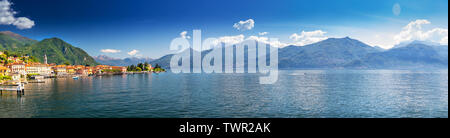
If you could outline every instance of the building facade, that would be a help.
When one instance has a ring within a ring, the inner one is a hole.
[[[16,73],[21,75],[25,75],[27,74],[26,69],[26,64],[22,63],[13,63],[8,65],[11,70],[12,73]]]
[[[50,76],[52,71],[51,67],[46,64],[34,63],[35,64],[30,64],[26,65],[26,70],[27,74],[37,74],[45,76]]]
[[[66,66],[64,65],[55,65],[57,66],[53,67],[54,73],[56,73],[56,75],[67,75]]]

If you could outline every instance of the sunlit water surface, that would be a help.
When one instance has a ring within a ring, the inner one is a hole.
[[[17,96],[15,92],[3,92],[0,98],[0,117],[51,118],[135,118],[185,118],[189,117],[200,118],[251,118],[255,117],[260,118],[270,117],[283,118],[379,118],[401,118],[405,117],[420,118],[448,118],[448,70],[418,71],[396,70],[288,70],[280,71],[277,83],[270,85],[259,85],[259,75],[255,74],[174,74],[170,73],[152,74],[142,74],[115,76],[91,77],[82,78],[78,80],[69,79],[47,79],[46,83],[34,84],[27,84],[25,96]]]

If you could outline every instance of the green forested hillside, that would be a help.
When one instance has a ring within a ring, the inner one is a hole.
[[[11,51],[17,51],[17,50],[27,46],[29,46],[37,42],[36,40],[27,39],[27,38],[21,36],[8,31],[3,31],[5,32],[0,32],[0,50],[2,51],[6,50]]]
[[[41,61],[43,61],[44,57],[45,53],[47,55],[48,59],[48,63],[55,63],[60,64],[69,63],[73,65],[97,65],[98,63],[82,49],[75,47],[67,43],[60,39],[56,38],[53,38],[49,39],[45,39],[28,47],[25,47],[25,49],[24,53],[36,57]]]
[[[41,41],[32,40],[10,32],[0,32],[0,51],[4,51],[6,50],[13,54],[19,55],[23,55],[27,54],[34,57],[38,58],[40,62],[44,62],[44,55],[46,54],[48,58],[48,63],[52,63],[61,64],[68,63],[74,65],[98,65],[98,63],[89,55],[83,50],[79,48],[73,46],[69,44],[58,38],[45,39]]]

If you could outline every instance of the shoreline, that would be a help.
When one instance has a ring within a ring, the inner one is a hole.
[[[82,77],[87,77],[106,76],[114,76],[118,75],[135,74],[144,74],[159,73],[163,73],[161,72],[155,72],[147,71],[144,71],[140,72],[127,72],[115,73],[111,73],[93,74],[89,75],[75,74],[59,75],[43,76],[44,79],[54,79],[63,78]],[[17,85],[21,83],[27,84],[31,82],[32,83],[45,83],[41,81],[43,80],[41,79],[27,79],[23,80],[15,80],[17,81],[12,80],[8,80],[1,82],[0,81],[0,86],[4,86]]]

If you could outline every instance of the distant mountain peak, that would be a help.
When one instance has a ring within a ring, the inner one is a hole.
[[[0,34],[6,35],[17,39],[20,40],[34,41],[34,40],[23,36],[10,31],[1,31]]]
[[[117,58],[110,57],[106,55],[97,55],[99,56],[94,56],[92,57],[96,60],[119,60],[121,59]]]
[[[53,37],[51,38],[44,39],[38,43],[50,43],[55,45],[64,46],[72,46],[72,45],[65,41],[61,39],[56,37]]]
[[[96,61],[102,64],[116,66],[128,66],[133,64],[137,65],[135,64],[141,63],[148,62],[148,63],[154,60],[154,59],[147,57],[131,57],[120,59],[122,58],[116,58],[105,55],[98,55],[93,57]]]
[[[41,41],[58,41],[65,42],[65,41],[61,39],[56,37],[51,37],[53,38],[47,38]]]
[[[358,41],[359,43],[359,40],[353,39],[348,36],[341,38],[329,38],[325,40],[322,41]]]
[[[350,45],[355,46],[368,47],[372,47],[356,39],[351,38],[347,36],[348,37],[338,38],[329,38],[325,40],[316,43],[310,44],[313,45],[329,44],[333,45],[350,46]]]

